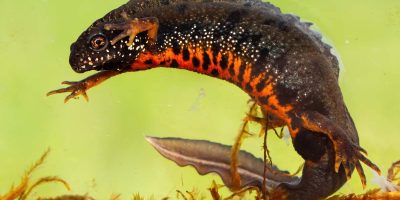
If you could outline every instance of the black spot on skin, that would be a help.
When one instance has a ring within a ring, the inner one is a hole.
[[[149,59],[144,62],[144,63],[148,65],[154,64],[153,63],[151,59]]]
[[[282,32],[287,32],[289,30],[289,26],[283,21],[282,21],[278,23],[278,26],[279,30],[284,31]]]
[[[253,35],[251,36],[251,40],[253,43],[257,43],[261,40],[262,36],[263,35],[257,34],[259,35]]]
[[[238,77],[239,82],[242,82],[243,80],[243,76],[246,68],[246,64],[243,62],[239,68],[239,72]]]
[[[293,142],[294,147],[297,152],[306,160],[310,160],[315,162],[319,161],[325,152],[328,145],[328,139],[325,135],[321,134],[302,128],[300,128],[298,133],[294,139]]]
[[[170,4],[170,0],[160,0],[160,3],[163,5],[169,5]]]
[[[280,104],[283,105],[289,105],[293,103],[297,96],[297,91],[293,89],[289,88],[289,87],[282,83],[279,83],[275,85],[274,90],[278,99]]]
[[[268,104],[269,102],[269,96],[262,96],[258,98],[259,102],[260,102],[264,105]]]
[[[235,76],[234,65],[232,62],[231,65],[229,67],[229,72],[232,77]]]
[[[242,44],[246,42],[246,43],[249,42],[249,35],[245,35],[241,37],[237,40],[237,42],[235,46],[236,49],[240,49]]]
[[[294,38],[295,43],[296,42],[300,42],[301,40],[301,38],[297,36],[295,37]]]
[[[221,49],[220,44],[219,44],[215,42],[212,44],[212,45],[211,49],[213,53],[213,57],[216,58]],[[214,62],[215,65],[218,63]]]
[[[233,25],[239,23],[242,18],[248,13],[247,10],[241,9],[240,10],[236,10],[230,13],[226,20],[227,22],[232,24]]]
[[[253,90],[252,86],[249,84],[251,83],[247,83],[245,87],[246,91],[248,92],[252,92]]]
[[[197,68],[198,66],[199,68],[200,63],[199,59],[197,57],[193,57],[192,60],[192,62],[193,66]]]
[[[287,64],[287,57],[285,56],[281,56],[279,57],[274,60],[274,64],[277,69],[281,69],[285,67]]]
[[[219,73],[217,69],[213,69],[211,72],[212,75],[216,77],[220,74]]]
[[[217,57],[215,56],[213,56],[213,61],[214,65],[218,65]]]
[[[271,26],[275,24],[275,21],[269,18],[265,20],[264,20],[263,24],[266,25],[267,25]]]
[[[160,65],[165,65],[166,63],[167,62],[164,61],[160,62]]]
[[[179,4],[181,5],[177,5],[177,9],[179,13],[184,14],[188,7],[188,5],[186,4]]]
[[[211,61],[207,53],[205,52],[203,52],[203,62],[202,66],[203,70],[207,71],[209,67],[209,66],[211,63]]]
[[[256,88],[257,92],[261,92],[265,87],[266,85],[266,81],[265,80],[261,80],[258,84],[257,82]]]
[[[220,66],[224,71],[228,66],[228,57],[225,55],[223,55],[220,62]]]
[[[182,52],[183,56],[183,60],[186,61],[188,61],[190,58],[190,54],[187,48],[184,48]]]
[[[173,40],[172,43],[173,54],[174,53],[176,55],[180,54],[181,48],[178,43],[177,40]]]
[[[251,7],[252,6],[251,3],[247,2],[248,3],[243,4],[243,6],[247,7]]]
[[[173,59],[170,66],[174,68],[178,68],[179,66],[178,62],[174,59]]]
[[[281,31],[286,32],[289,30],[289,25],[284,21],[279,21],[271,19],[268,19],[264,20],[263,24],[266,25],[276,27]]]
[[[193,24],[189,23],[183,23],[178,25],[177,26],[177,30],[190,30],[192,28]],[[162,26],[160,23],[160,28],[161,30]]]
[[[260,50],[259,54],[261,58],[264,58],[268,56],[270,51],[268,48],[264,48]]]

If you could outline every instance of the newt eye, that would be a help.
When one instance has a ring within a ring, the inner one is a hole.
[[[90,40],[90,44],[89,44],[91,48],[92,49],[96,51],[100,51],[103,50],[107,47],[108,43],[108,41],[104,35],[96,35],[92,36]]]

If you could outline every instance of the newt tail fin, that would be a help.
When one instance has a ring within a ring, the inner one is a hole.
[[[225,145],[204,140],[193,140],[177,138],[168,138],[146,137],[146,140],[162,155],[166,158],[173,161],[180,166],[186,166],[190,165],[194,167],[199,174],[203,175],[214,172],[219,175],[226,186],[231,189],[234,189],[231,176],[231,166],[230,164],[231,146]],[[260,188],[263,186],[263,178],[264,164],[263,160],[255,157],[251,154],[245,151],[241,150],[238,156],[239,160],[238,167],[238,171],[241,178],[241,188],[250,187],[254,186]],[[276,166],[270,166],[267,168],[266,181],[266,190],[271,191],[282,183],[286,183],[295,184],[299,182],[299,178],[291,175],[287,172],[279,170]]]

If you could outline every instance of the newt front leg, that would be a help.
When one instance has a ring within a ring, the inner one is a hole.
[[[70,99],[75,98],[76,98],[81,95],[88,101],[89,99],[87,94],[86,91],[93,87],[114,76],[123,73],[127,71],[102,71],[86,78],[80,81],[73,82],[69,81],[65,81],[61,83],[63,84],[70,85],[69,87],[59,89],[48,92],[47,95],[48,96],[61,93],[70,92],[72,92],[65,98],[64,102],[67,103]]]
[[[125,12],[121,14],[124,20],[124,22],[120,23],[113,23],[105,24],[104,27],[105,30],[120,30],[124,31],[110,41],[112,45],[113,45],[122,39],[126,37],[129,37],[129,42],[128,40],[127,46],[131,46],[137,34],[142,33],[140,32],[148,31],[148,39],[149,43],[153,43],[156,41],[157,37],[157,33],[159,25],[158,19],[154,17],[140,18],[141,19],[138,18],[130,19]]]

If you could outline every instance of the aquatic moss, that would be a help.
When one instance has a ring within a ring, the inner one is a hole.
[[[6,194],[0,196],[0,200],[26,200],[35,188],[44,184],[62,184],[67,191],[71,191],[71,188],[67,181],[57,176],[48,176],[40,178],[36,180],[31,180],[32,174],[43,164],[51,149],[47,149],[43,154],[23,175],[20,182],[16,187],[12,186]],[[180,200],[201,200],[210,199],[214,200],[247,199],[251,199],[262,200],[262,192],[257,188],[253,187],[245,188],[239,191],[232,193],[228,196],[224,197],[220,194],[219,189],[226,186],[216,183],[214,180],[208,190],[209,195],[204,195],[204,193],[197,189],[193,189],[192,191],[184,191],[177,190],[175,198],[169,197],[165,197],[161,200],[177,199]],[[326,200],[373,200],[396,199],[400,199],[400,191],[390,192],[383,191],[381,188],[376,188],[368,191],[363,194],[358,194],[336,195],[329,198]],[[400,161],[396,161],[388,171],[387,179],[400,188]],[[64,194],[56,197],[44,198],[39,197],[37,200],[96,200],[87,194],[79,195]],[[154,200],[154,197],[146,198],[143,197],[139,194],[135,194],[130,198],[133,200]],[[121,200],[121,194],[112,194],[109,200]]]

